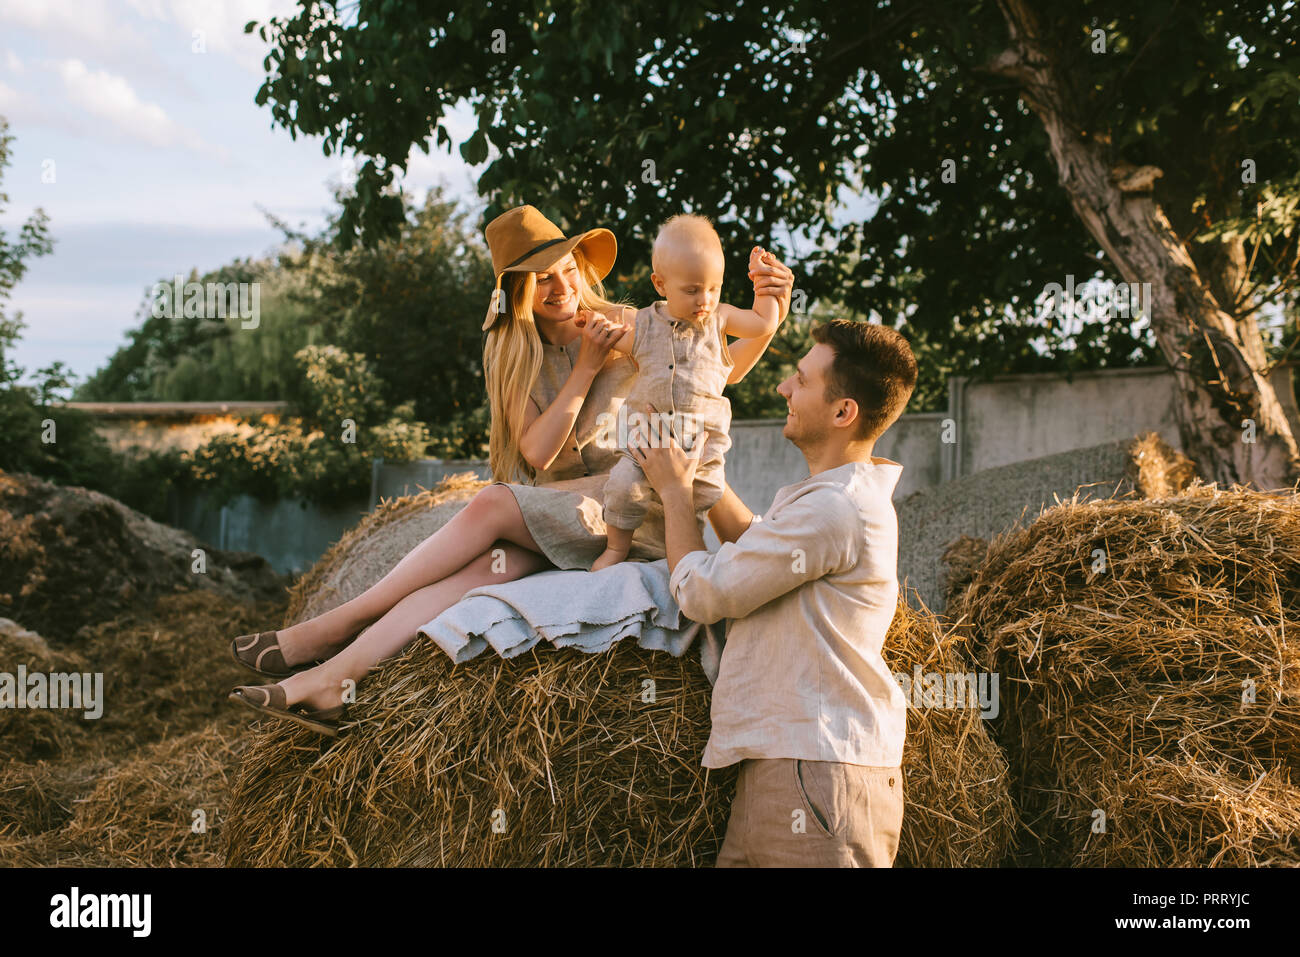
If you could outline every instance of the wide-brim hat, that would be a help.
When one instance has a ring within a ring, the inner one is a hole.
[[[591,229],[575,237],[565,237],[562,231],[531,205],[523,205],[510,210],[495,218],[485,229],[485,237],[492,257],[496,283],[488,313],[482,328],[486,330],[495,322],[503,277],[506,272],[544,272],[579,246],[599,278],[603,279],[613,267],[617,253],[617,244],[613,232],[604,228]]]

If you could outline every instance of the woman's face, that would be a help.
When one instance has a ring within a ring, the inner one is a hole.
[[[572,319],[578,310],[578,292],[580,280],[577,264],[573,255],[568,254],[547,271],[535,273],[536,285],[533,301],[534,316],[554,322],[564,322]]]

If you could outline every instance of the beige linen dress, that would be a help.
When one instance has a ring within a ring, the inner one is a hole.
[[[568,438],[550,468],[537,474],[532,485],[500,482],[513,492],[528,530],[547,559],[559,569],[588,569],[606,547],[606,526],[602,516],[604,487],[619,456],[614,423],[636,375],[636,366],[626,355],[611,351],[602,370],[595,376]],[[564,346],[543,342],[543,362],[530,396],[543,412],[554,401],[570,375],[580,349],[581,335]],[[651,561],[666,558],[663,507],[656,499],[634,535],[628,557],[632,561]]]

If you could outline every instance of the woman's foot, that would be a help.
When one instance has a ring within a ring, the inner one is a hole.
[[[320,619],[316,618],[288,626],[276,632],[277,640],[286,663],[291,668],[303,666],[309,667],[322,660],[327,660],[348,644],[353,635],[341,639],[326,632]]]
[[[286,663],[278,639],[278,633],[273,631],[238,636],[232,640],[230,647],[231,652],[236,661],[255,673],[268,677],[277,678],[287,677],[309,665],[293,666]]]
[[[281,680],[277,685],[285,694],[287,705],[300,706],[314,710],[328,710],[336,708],[345,703],[345,697],[354,698],[348,692],[355,689],[355,680],[331,673],[326,663]]]
[[[241,704],[262,714],[292,722],[332,737],[338,735],[341,722],[347,709],[342,704],[326,709],[320,709],[300,704],[289,703],[281,684],[262,686],[238,686],[229,694],[228,699]]]

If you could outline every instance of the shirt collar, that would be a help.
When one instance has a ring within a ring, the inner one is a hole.
[[[698,322],[692,319],[686,320],[680,320],[675,318],[668,312],[667,307],[666,300],[658,300],[653,305],[652,311],[655,316],[668,323],[675,323],[679,322],[694,326],[699,326],[703,324],[703,320]]]

